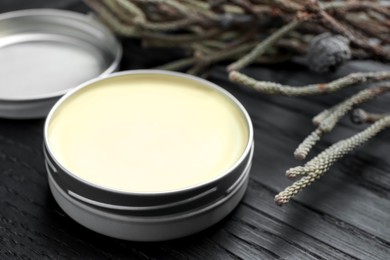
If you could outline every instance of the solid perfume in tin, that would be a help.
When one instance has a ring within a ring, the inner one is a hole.
[[[186,74],[154,70],[140,70],[116,73],[86,82],[61,98],[49,113],[44,130],[45,139],[44,148],[50,188],[57,202],[68,215],[81,224],[97,232],[113,237],[137,241],[157,241],[177,238],[191,234],[211,226],[231,212],[241,199],[246,189],[253,153],[253,131],[250,118],[243,106],[229,93],[211,82]]]

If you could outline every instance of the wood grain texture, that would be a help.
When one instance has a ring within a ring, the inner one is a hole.
[[[315,128],[311,123],[311,116],[339,101],[363,86],[354,87],[326,97],[298,98],[272,97],[260,95],[228,82],[223,66],[214,68],[210,79],[228,90],[240,100],[250,113],[255,129],[255,153],[248,192],[239,207],[225,219],[216,225],[198,234],[182,239],[158,243],[136,243],[109,238],[92,232],[74,222],[59,208],[49,191],[41,148],[43,120],[16,121],[0,119],[0,259],[229,259],[390,259],[390,132],[386,130],[352,155],[348,156],[338,163],[321,179],[299,195],[290,204],[280,208],[273,203],[273,196],[291,182],[284,175],[285,170],[300,163],[294,160],[292,153],[300,141]],[[374,62],[358,61],[344,65],[337,72],[319,76],[294,63],[268,67],[251,67],[245,72],[259,79],[270,80],[293,85],[324,82],[331,80],[354,71],[390,70],[389,66]],[[176,50],[142,49],[137,41],[121,39],[125,50],[121,66],[121,70],[153,67],[171,60],[180,55]],[[0,12],[29,8],[62,8],[85,12],[89,10],[79,0],[1,0]],[[364,128],[353,124],[346,118],[316,146],[311,156],[338,140],[349,136]],[[365,105],[368,110],[380,112],[390,110],[390,103],[387,95]]]

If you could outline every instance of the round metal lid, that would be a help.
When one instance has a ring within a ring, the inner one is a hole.
[[[90,79],[111,73],[117,69],[121,55],[121,47],[113,35],[101,24],[89,16],[68,11],[45,9],[31,9],[0,14],[0,117],[17,118],[33,118],[46,116],[51,107],[57,99],[71,89]]]

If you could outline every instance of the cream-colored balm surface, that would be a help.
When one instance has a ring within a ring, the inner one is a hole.
[[[248,127],[244,116],[234,103],[217,91],[206,88],[203,84],[190,79],[170,75],[138,74],[111,78],[92,84],[73,95],[60,105],[53,115],[51,122],[48,127],[48,135],[50,150],[61,165],[80,178],[90,183],[111,189],[128,192],[160,192],[177,190],[195,186],[217,178],[237,162],[243,153],[248,142]]]

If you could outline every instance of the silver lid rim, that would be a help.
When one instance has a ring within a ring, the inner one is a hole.
[[[123,51],[121,46],[118,41],[115,37],[105,25],[96,20],[91,16],[84,14],[71,11],[55,9],[27,9],[25,10],[18,10],[0,14],[0,21],[10,19],[21,17],[30,16],[53,15],[59,17],[67,18],[73,21],[77,20],[95,28],[100,31],[109,36],[115,45],[115,49],[114,58],[110,66],[97,77],[103,77],[108,75],[117,70],[122,56]],[[12,102],[27,102],[47,100],[52,99],[56,99],[62,96],[74,88],[75,87],[71,87],[71,88],[43,95],[36,96],[23,98],[0,98],[0,102],[5,102],[3,103]]]

